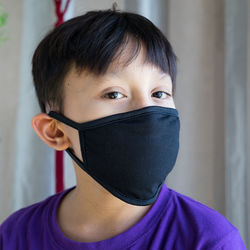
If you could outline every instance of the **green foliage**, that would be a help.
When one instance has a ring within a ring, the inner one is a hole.
[[[5,27],[8,15],[8,13],[4,12],[3,7],[2,9],[2,5],[0,2],[0,45],[1,45],[3,41],[7,40],[8,38],[7,39],[4,35],[4,31],[6,27]]]

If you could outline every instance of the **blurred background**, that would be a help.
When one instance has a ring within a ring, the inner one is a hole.
[[[239,229],[244,242],[250,249],[250,158],[250,4],[250,0],[141,0],[117,0],[118,9],[135,12],[145,16],[161,29],[172,45],[178,58],[177,90],[175,100],[176,107],[179,111],[181,123],[180,148],[175,167],[166,180],[167,186],[196,200],[218,211],[228,219]],[[33,87],[31,72],[31,57],[38,43],[48,31],[54,27],[57,19],[53,0],[0,0],[0,157],[0,223],[13,212],[21,208],[42,200],[55,193],[55,152],[49,148],[36,136],[31,126],[31,120],[34,115],[40,112]],[[83,14],[89,10],[104,9],[111,8],[113,0],[71,0],[63,20]],[[75,178],[71,161],[64,153],[64,189],[75,185]],[[62,8],[66,6],[66,1],[63,1]]]

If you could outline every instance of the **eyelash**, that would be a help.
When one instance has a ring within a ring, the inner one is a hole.
[[[121,93],[117,91],[111,91],[113,92],[109,92],[103,95],[103,99],[104,97],[105,99],[108,94],[117,93]],[[164,93],[170,97],[171,97],[171,94],[168,93],[164,91],[157,91],[153,93],[157,93],[160,92]],[[112,100],[118,100],[122,98],[120,98],[106,98]],[[157,98],[160,99],[165,99],[163,98]]]

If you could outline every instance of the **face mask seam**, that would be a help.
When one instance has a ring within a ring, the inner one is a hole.
[[[64,123],[69,126],[81,131],[83,131],[101,126],[103,126],[117,122],[139,117],[145,115],[150,115],[151,113],[155,113],[172,116],[179,117],[177,109],[172,109],[174,110],[164,110],[158,111],[160,110],[154,110],[144,111],[143,113],[131,115],[129,114],[126,115],[130,115],[129,117],[121,118],[107,122],[106,124],[92,125],[94,126],[88,125],[91,127],[86,128],[82,128],[83,126],[87,126],[83,123],[94,122],[100,119],[104,119],[110,117],[108,116],[96,119],[91,121],[80,123],[78,123],[68,118],[62,114],[56,113],[55,111],[51,111],[54,113],[49,112],[48,116],[49,115],[54,118]],[[119,113],[117,114],[113,114],[114,116],[117,115],[123,115],[123,113]],[[164,107],[158,106],[156,106],[162,108]],[[136,110],[132,110],[131,112],[132,112]],[[71,126],[70,124],[71,122]]]
[[[132,116],[123,118],[115,119],[117,120],[112,120],[104,124],[99,124],[95,125],[85,128],[81,128],[81,126],[86,126],[82,124],[77,123],[79,124],[78,130],[79,129],[81,131],[85,131],[91,129],[97,128],[118,122],[133,119],[131,118],[135,118],[143,116],[149,115],[153,112],[154,113],[164,114],[162,112],[156,111],[153,111],[145,113],[141,114],[139,114]],[[168,114],[166,115],[176,117],[178,118],[180,116],[173,114]],[[105,116],[104,118],[106,118]],[[100,119],[102,119],[101,117]]]

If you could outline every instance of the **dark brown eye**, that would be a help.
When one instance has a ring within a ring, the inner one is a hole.
[[[108,97],[106,98],[110,99],[121,99],[116,97],[120,95],[118,94],[121,94],[122,93],[115,91],[107,93],[104,95],[104,98]]]
[[[164,96],[164,94],[168,96],[172,96],[168,93],[163,91],[158,91],[156,92],[155,91],[153,95],[156,93],[155,98],[156,97],[160,99],[165,99],[160,97]],[[167,98],[167,97],[166,96],[166,98]]]

